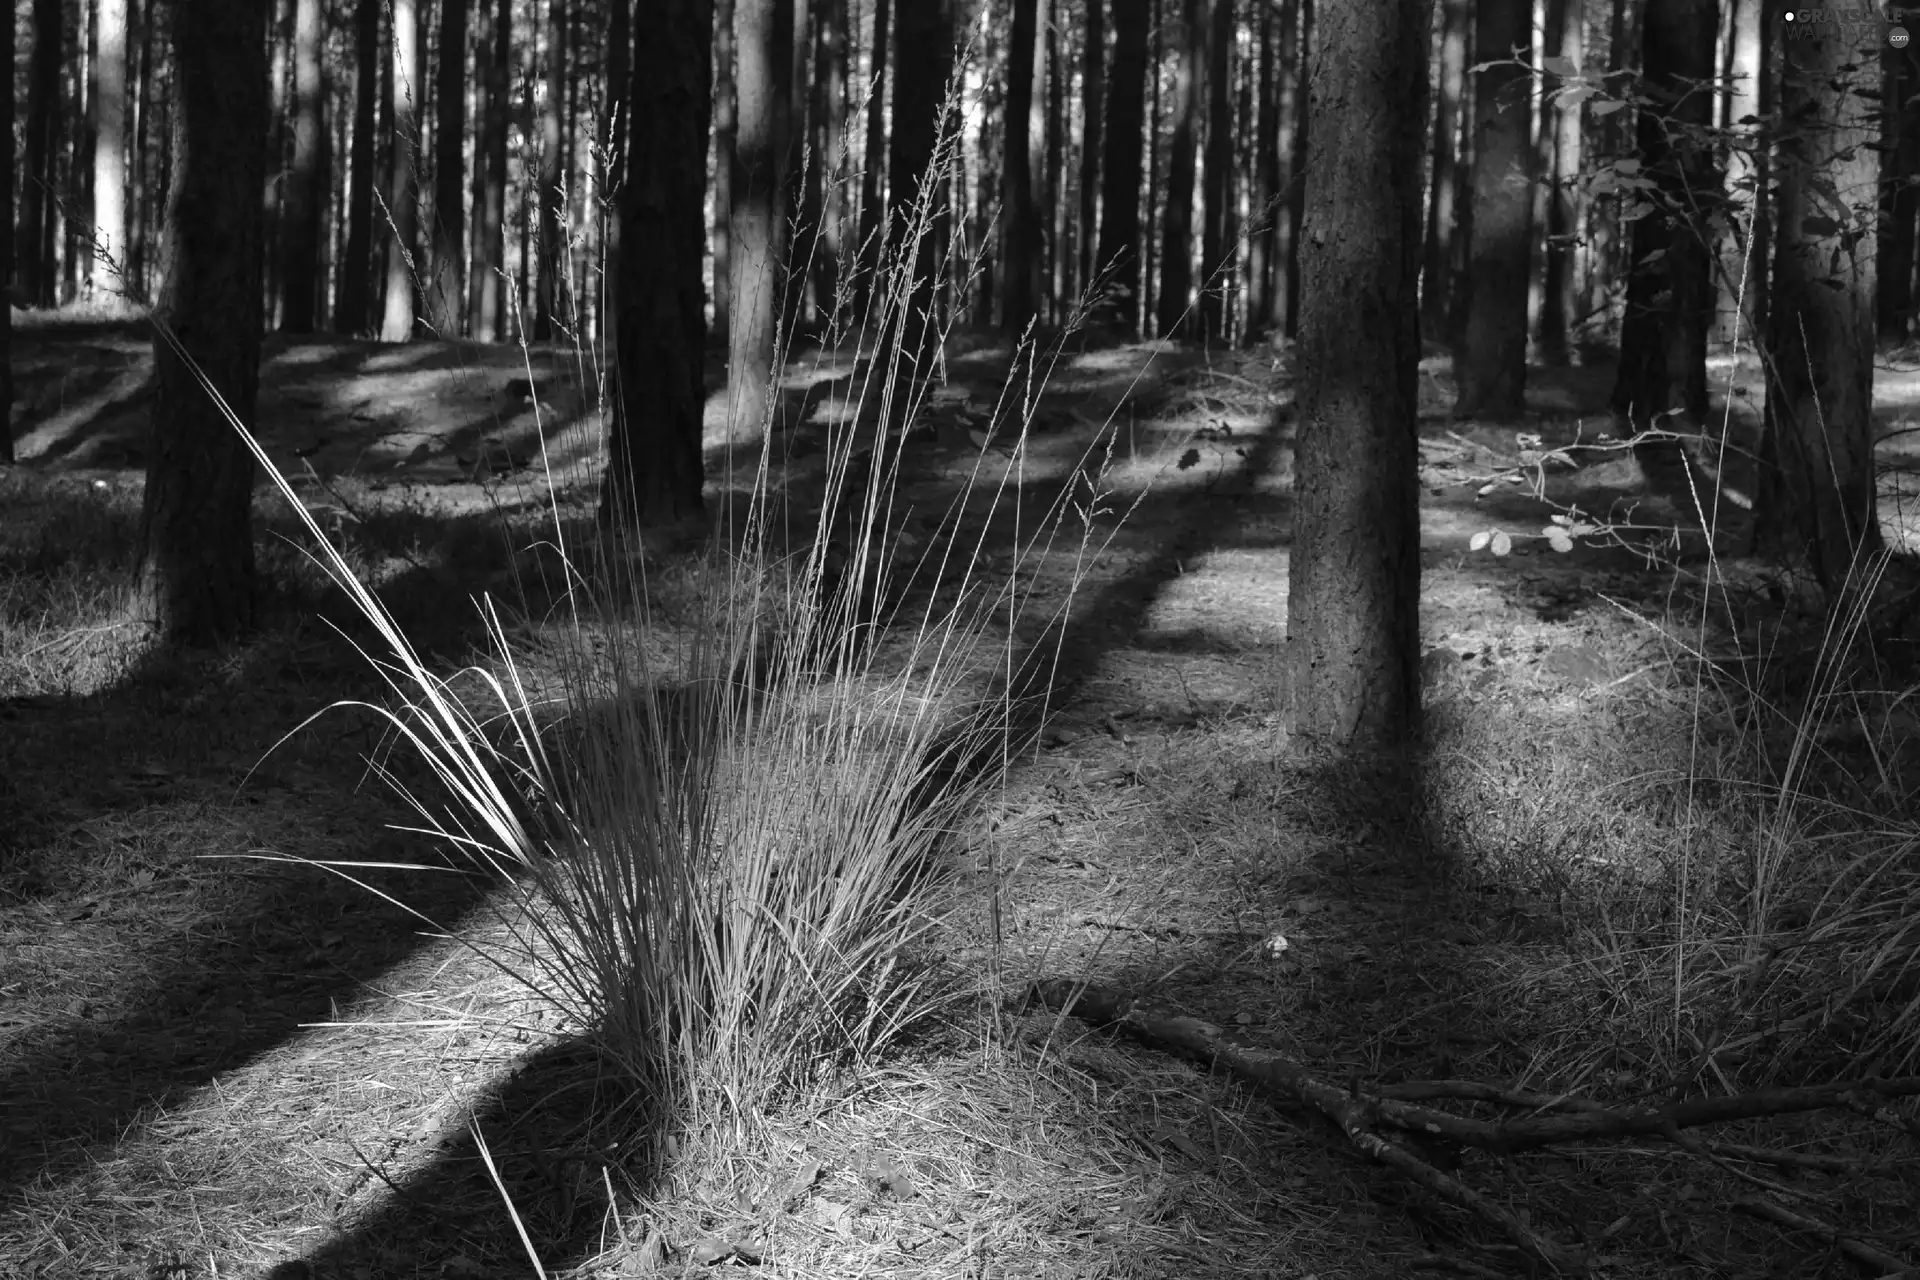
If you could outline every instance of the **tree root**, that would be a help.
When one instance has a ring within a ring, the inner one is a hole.
[[[1220,1067],[1259,1089],[1300,1101],[1335,1122],[1358,1150],[1435,1195],[1470,1212],[1500,1230],[1529,1262],[1554,1274],[1586,1275],[1589,1264],[1578,1251],[1556,1241],[1448,1172],[1459,1148],[1471,1148],[1502,1156],[1577,1142],[1628,1137],[1665,1139],[1692,1151],[1709,1146],[1681,1134],[1685,1128],[1841,1106],[1874,1113],[1894,1099],[1920,1095],[1920,1077],[1869,1080],[1848,1084],[1768,1089],[1736,1096],[1692,1099],[1659,1107],[1617,1107],[1569,1095],[1549,1095],[1468,1081],[1414,1082],[1361,1091],[1357,1079],[1345,1088],[1317,1079],[1304,1066],[1276,1052],[1232,1044],[1218,1025],[1138,1001],[1115,990],[1064,980],[1044,980],[1030,988],[1029,1001],[1098,1025],[1115,1026],[1157,1047]],[[1513,1121],[1483,1121],[1421,1105],[1439,1099],[1495,1103],[1534,1113]],[[1770,1201],[1736,1201],[1737,1207],[1766,1203],[1772,1220],[1807,1230],[1824,1231],[1844,1250],[1839,1233],[1796,1215],[1790,1224]],[[1791,1154],[1737,1147],[1719,1155],[1794,1163]],[[1900,1267],[1897,1261],[1875,1251],[1872,1265]],[[1397,1131],[1398,1142],[1381,1136],[1380,1129]]]

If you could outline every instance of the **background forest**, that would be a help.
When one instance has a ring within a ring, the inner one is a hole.
[[[1920,882],[1912,438],[1920,413],[1920,16],[1860,2],[1810,9],[1774,0],[22,0],[7,5],[0,192],[0,1049],[0,1276],[309,1280],[688,1274],[722,1268],[782,1276],[1920,1275]]]

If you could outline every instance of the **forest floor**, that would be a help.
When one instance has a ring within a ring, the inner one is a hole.
[[[1453,422],[1447,362],[1421,369],[1423,645],[1429,747],[1418,766],[1338,767],[1290,750],[1282,723],[1294,385],[1286,352],[1213,353],[1148,343],[1065,352],[1033,404],[1031,466],[1065,481],[1096,437],[1112,441],[1110,518],[1063,641],[1071,692],[959,850],[942,946],[955,969],[991,974],[990,999],[835,1092],[768,1121],[776,1143],[679,1179],[670,1197],[631,1186],[590,1067],[551,1015],[456,941],[483,914],[471,880],[369,869],[390,902],[306,865],[246,855],[404,863],[420,853],[405,811],[363,768],[378,726],[345,710],[280,740],[336,700],[383,696],[374,672],[328,624],[367,635],[304,562],[285,506],[262,498],[269,620],[257,639],[210,660],[142,656],[114,612],[137,525],[151,344],[135,325],[37,323],[16,332],[20,467],[0,474],[0,1276],[291,1279],[529,1276],[522,1229],[550,1275],[680,1274],[695,1241],[755,1223],[763,1244],[717,1262],[771,1276],[1387,1278],[1424,1270],[1513,1275],[1488,1226],[1358,1157],[1334,1127],[1206,1069],[1021,1003],[1033,979],[1082,978],[1174,1005],[1342,1086],[1457,1078],[1622,1103],[1825,1078],[1861,1043],[1824,1023],[1777,1053],[1712,1000],[1742,959],[1755,847],[1789,845],[1771,883],[1812,915],[1837,863],[1892,847],[1915,882],[1910,635],[1874,636],[1878,701],[1826,720],[1800,694],[1817,683],[1820,615],[1790,581],[1739,558],[1708,568],[1675,482],[1600,444],[1610,367],[1536,368],[1520,427]],[[481,646],[471,593],[515,587],[531,512],[589,510],[599,435],[591,372],[572,356],[461,344],[273,341],[257,416],[269,452],[434,661],[454,666]],[[1465,1161],[1460,1177],[1616,1276],[1801,1277],[1855,1273],[1831,1242],[1733,1211],[1756,1187],[1920,1266],[1920,1169],[1906,1111],[1745,1121],[1712,1136],[1798,1152],[1800,1167],[1770,1168],[1646,1138]],[[956,490],[979,465],[1013,355],[990,337],[955,339],[912,480],[928,498]],[[789,367],[781,474],[803,488],[849,366],[817,351]],[[1888,366],[1879,379],[1891,540],[1906,542],[1905,430],[1920,414],[1920,370]],[[1558,447],[1545,496],[1633,526],[1557,554],[1539,535],[1554,508],[1496,474]],[[1752,440],[1753,367],[1719,364],[1736,444]],[[718,492],[746,484],[716,433],[709,462]],[[1868,1065],[1912,1072],[1913,1028]],[[1508,532],[1511,555],[1470,549],[1476,533]],[[1855,830],[1807,815],[1853,813]]]

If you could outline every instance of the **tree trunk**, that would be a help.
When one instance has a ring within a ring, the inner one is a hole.
[[[780,10],[792,15],[788,0],[735,0],[734,56],[736,105],[730,240],[730,312],[727,417],[729,432],[735,439],[758,434],[767,424],[777,339],[775,327],[785,262],[784,148],[788,51],[780,37]]]
[[[418,211],[417,150],[420,140],[419,100],[422,83],[416,0],[390,0],[393,90],[392,161],[388,208],[392,232],[386,267],[386,287],[380,340],[393,343],[410,341],[415,321],[415,277]]]
[[[888,195],[885,170],[887,134],[886,122],[890,0],[874,0],[869,74],[871,95],[868,101],[862,165],[859,276],[859,322],[864,323],[870,296],[877,288],[886,230],[885,223]]]
[[[1206,76],[1203,0],[1182,0],[1182,16],[1170,29],[1175,43],[1174,68],[1169,106],[1172,125],[1166,205],[1161,237],[1162,255],[1157,324],[1161,336],[1185,336],[1198,327],[1189,318],[1192,287],[1193,211],[1201,98]]]
[[[1140,199],[1146,124],[1145,104],[1149,15],[1148,0],[1110,0],[1114,29],[1113,74],[1109,87],[1103,144],[1101,215],[1094,279],[1104,279],[1104,301],[1098,313],[1103,321],[1137,333],[1143,323],[1142,298]]]
[[[1905,344],[1913,335],[1916,218],[1920,215],[1920,129],[1920,45],[1895,49],[1889,44],[1882,48],[1885,108],[1881,136],[1885,169],[1880,186],[1881,219],[1877,252],[1877,326],[1879,338],[1893,347]]]
[[[373,275],[374,187],[380,145],[376,125],[376,103],[378,90],[379,12],[383,0],[357,0],[354,15],[355,67],[354,131],[349,166],[346,249],[334,314],[334,331],[344,334],[361,334],[371,322],[371,288]]]
[[[253,462],[245,444],[200,385],[203,375],[242,425],[253,425],[263,324],[261,266],[267,111],[265,12],[257,0],[172,0],[171,17],[174,66],[174,164],[165,225],[167,272],[155,319],[180,347],[162,337],[155,340],[155,389],[137,576],[139,607],[167,642],[201,647],[234,638],[252,622],[254,561],[250,515]]]
[[[293,46],[293,163],[288,176],[283,250],[282,331],[300,334],[311,333],[316,325],[319,296],[317,281],[330,160],[323,117],[325,92],[322,70],[325,36],[323,0],[297,0]]]
[[[1435,89],[1433,144],[1422,274],[1422,319],[1425,336],[1456,347],[1461,336],[1450,323],[1456,308],[1454,257],[1455,241],[1461,235],[1456,200],[1459,188],[1458,169],[1461,164],[1459,116],[1465,92],[1472,21],[1470,0],[1440,0],[1438,79]]]
[[[14,394],[11,364],[11,278],[13,266],[14,123],[15,105],[10,77],[8,90],[0,96],[0,466],[15,462],[11,413]],[[14,66],[16,37],[14,0],[4,0],[4,30],[0,30],[0,65]]]
[[[470,309],[475,319],[475,335],[496,342],[508,339],[511,319],[506,268],[506,204],[509,161],[508,147],[511,110],[512,0],[499,0],[493,16],[492,40],[487,77],[484,154],[476,151],[476,185],[484,178],[480,199],[476,200],[477,246],[473,256],[471,294],[478,296]]]
[[[99,260],[95,275],[96,284],[117,294],[124,292],[128,255],[127,186],[127,55],[128,17],[126,0],[98,0],[97,41],[93,191],[95,250]]]
[[[1477,0],[1475,50],[1482,64],[1476,78],[1471,263],[1465,331],[1455,364],[1459,392],[1453,415],[1511,422],[1524,415],[1533,195],[1532,113],[1527,68],[1510,61],[1529,57],[1532,7],[1528,0]]]
[[[1342,748],[1387,749],[1413,740],[1419,731],[1418,290],[1422,213],[1421,164],[1426,128],[1430,4],[1423,0],[1385,0],[1372,6],[1329,6],[1323,14],[1309,78],[1308,205],[1300,260],[1304,282],[1294,495],[1296,504],[1288,598],[1288,640],[1293,732],[1308,740]]]
[[[1002,272],[1002,315],[1004,328],[1017,336],[1034,321],[1039,295],[1038,267],[1039,229],[1032,182],[1031,135],[1037,0],[1013,0],[1012,17],[1007,50],[1005,124],[1002,145],[1002,229],[1000,261]]]
[[[1541,356],[1546,365],[1561,366],[1569,361],[1571,326],[1577,312],[1574,245],[1581,222],[1579,181],[1584,114],[1583,103],[1559,98],[1550,107],[1552,180],[1546,192],[1546,234],[1539,325]],[[1584,0],[1549,0],[1549,48],[1572,67],[1582,66],[1585,22]],[[1548,81],[1549,90],[1565,86],[1565,77],[1555,76]]]
[[[1299,0],[1298,38],[1295,44],[1297,64],[1289,82],[1295,85],[1294,106],[1298,122],[1291,137],[1286,247],[1280,261],[1287,267],[1285,295],[1288,337],[1296,336],[1301,315],[1301,272],[1299,258],[1306,200],[1306,161],[1312,105],[1306,86],[1315,33],[1315,0]]]
[[[1778,213],[1767,408],[1768,430],[1759,516],[1764,547],[1803,554],[1830,594],[1844,585],[1859,558],[1880,548],[1873,451],[1874,203],[1862,196],[1875,191],[1879,174],[1877,127],[1879,79],[1874,30],[1850,24],[1809,24],[1781,45],[1781,118],[1794,126],[1777,144]]]
[[[1099,192],[1106,106],[1104,0],[1085,0],[1085,22],[1082,85],[1082,146],[1080,158],[1078,239],[1079,261],[1078,277],[1080,290],[1090,295],[1098,291],[1097,231],[1100,211]]]
[[[460,337],[464,328],[465,272],[463,260],[465,173],[464,169],[466,86],[470,72],[467,35],[467,0],[441,0],[440,20],[431,266],[433,276],[427,299],[432,326],[442,338]]]
[[[1248,250],[1247,335],[1270,333],[1276,323],[1275,261],[1280,210],[1279,89],[1275,26],[1278,15],[1288,12],[1285,3],[1278,8],[1260,5],[1257,35],[1256,111],[1250,206],[1252,219]]]
[[[18,230],[15,245],[19,291],[29,306],[53,306],[56,275],[50,240],[54,218],[55,136],[57,126],[64,37],[63,7],[60,0],[33,0],[32,15],[33,47],[29,63],[26,129]]]
[[[931,379],[944,330],[942,307],[948,212],[944,176],[935,167],[936,145],[941,135],[953,62],[954,0],[915,0],[896,13],[897,77],[894,92],[889,162],[890,194],[894,209],[891,257],[904,270],[912,266],[912,288],[898,326],[898,372],[917,380]],[[904,427],[906,412],[914,400],[903,381],[891,397],[895,427]]]
[[[1731,0],[1728,107],[1729,148],[1725,187],[1729,201],[1728,220],[1735,234],[1724,236],[1716,313],[1717,338],[1729,346],[1743,339],[1750,348],[1762,340],[1768,283],[1770,200],[1755,198],[1767,189],[1770,168],[1761,123],[1771,106],[1772,93],[1766,81],[1770,62],[1763,18],[1764,0]],[[1915,127],[1914,141],[1920,145],[1920,127]],[[1920,82],[1907,92],[1920,92]]]
[[[152,168],[147,158],[153,97],[154,0],[146,0],[146,4],[129,11],[138,15],[139,49],[134,92],[130,95],[133,114],[129,184],[128,223],[127,286],[132,297],[140,300],[150,296],[147,268],[148,229],[154,220],[148,214]],[[10,255],[6,260],[9,270],[12,260]]]
[[[1656,184],[1656,209],[1634,221],[1619,368],[1611,402],[1623,435],[1634,436],[1654,428],[1685,432],[1703,431],[1707,421],[1706,347],[1715,295],[1711,285],[1708,232],[1697,195],[1719,187],[1707,146],[1683,144],[1686,130],[1697,138],[1711,125],[1713,96],[1700,86],[1713,76],[1717,25],[1716,0],[1663,0],[1645,6],[1640,84],[1654,105],[1640,107],[1636,131],[1642,172]],[[1672,441],[1645,441],[1635,453],[1656,489],[1679,481],[1679,495],[1686,501],[1685,456]]]
[[[1234,120],[1232,97],[1231,58],[1236,29],[1235,0],[1211,0],[1210,29],[1206,37],[1207,133],[1205,159],[1201,307],[1201,337],[1208,342],[1225,340],[1229,336],[1227,321],[1235,247],[1230,231],[1232,206],[1236,197],[1233,184]]]
[[[715,0],[715,69],[713,95],[713,211],[711,238],[714,332],[723,336],[730,332],[731,304],[731,184],[736,161],[736,97],[737,63],[734,50],[735,0]]]
[[[90,181],[94,152],[94,106],[97,65],[90,28],[94,14],[91,4],[79,8],[68,93],[62,108],[62,118],[72,121],[64,166],[55,161],[64,178],[62,199],[55,201],[54,212],[63,233],[59,239],[62,249],[60,302],[69,303],[80,299],[83,285],[90,287],[95,256],[91,243],[94,225]]]
[[[545,43],[547,90],[540,120],[541,144],[538,189],[538,268],[533,339],[540,342],[553,341],[562,318],[562,295],[567,252],[562,221],[566,196],[565,107],[568,83],[567,0],[548,0],[548,19]]]
[[[1065,76],[1061,51],[1059,18],[1062,0],[1048,0],[1040,37],[1044,48],[1046,84],[1043,167],[1038,208],[1045,231],[1042,313],[1052,323],[1059,323],[1060,305],[1068,290],[1062,273],[1068,261],[1064,191],[1062,184],[1064,172],[1064,144]]]
[[[626,178],[618,193],[620,220],[615,335],[618,400],[598,515],[602,525],[658,527],[693,519],[702,514],[705,303],[703,276],[706,176],[712,103],[712,0],[648,0],[645,21],[636,24]]]

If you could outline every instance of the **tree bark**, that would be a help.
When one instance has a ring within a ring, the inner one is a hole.
[[[1904,345],[1914,335],[1914,290],[1916,219],[1920,217],[1920,152],[1920,47],[1910,44],[1897,50],[1889,44],[1882,49],[1885,88],[1881,143],[1886,171],[1880,185],[1881,221],[1877,254],[1877,327],[1879,339],[1893,346]]]
[[[734,0],[735,114],[734,163],[731,183],[729,363],[727,389],[727,422],[734,439],[757,434],[767,423],[777,341],[776,326],[785,264],[785,115],[788,103],[785,81],[789,52],[780,37],[780,10],[792,15],[787,0]]]
[[[1268,334],[1276,324],[1275,264],[1280,210],[1279,89],[1275,26],[1280,14],[1287,12],[1284,2],[1278,9],[1262,4],[1256,29],[1257,55],[1253,162],[1251,166],[1250,231],[1248,255],[1247,335]]]
[[[1111,0],[1114,34],[1113,69],[1106,114],[1102,168],[1101,220],[1093,281],[1104,280],[1103,303],[1097,312],[1103,321],[1137,333],[1143,323],[1141,258],[1140,195],[1145,144],[1149,0]]]
[[[1455,365],[1459,391],[1453,415],[1511,422],[1524,414],[1533,200],[1534,155],[1531,138],[1532,114],[1527,68],[1512,61],[1529,57],[1532,6],[1529,0],[1477,0],[1475,40],[1476,55],[1483,64],[1476,77],[1471,257],[1465,330]]]
[[[325,86],[322,71],[325,35],[323,0],[297,0],[292,50],[294,85],[292,110],[293,160],[288,176],[283,248],[281,330],[298,334],[311,333],[316,325],[319,298],[318,271],[330,160],[324,116]]]
[[[152,169],[148,157],[148,149],[154,82],[152,53],[155,27],[154,0],[146,0],[144,7],[137,3],[130,13],[137,16],[139,50],[135,73],[135,86],[131,96],[132,117],[129,179],[127,273],[126,284],[132,296],[141,299],[148,297],[147,260],[148,229],[153,221],[148,214]],[[12,257],[8,254],[4,270],[11,270]]]
[[[465,187],[466,97],[468,77],[467,0],[441,0],[438,46],[433,204],[430,267],[432,277],[426,298],[431,327],[442,338],[460,337],[465,327],[464,208]]]
[[[626,179],[618,192],[620,219],[615,336],[618,395],[608,468],[603,479],[599,515],[602,525],[653,527],[676,524],[702,515],[705,316],[704,259],[706,175],[712,105],[712,0],[650,0],[645,21],[636,24]]]
[[[416,317],[415,293],[418,209],[417,152],[420,141],[420,94],[423,87],[415,0],[390,0],[393,90],[392,161],[388,208],[392,231],[386,266],[386,286],[380,340],[393,344],[412,339]]]
[[[714,215],[711,236],[714,331],[723,336],[730,332],[731,304],[731,183],[736,161],[736,97],[737,63],[734,50],[735,0],[715,0],[715,34],[713,203]]]
[[[874,0],[869,70],[870,88],[862,162],[858,304],[862,323],[872,294],[876,291],[886,233],[887,186],[885,173],[887,132],[889,21],[891,0]]]
[[[1459,133],[1459,115],[1465,92],[1472,24],[1470,0],[1440,0],[1439,73],[1435,91],[1433,145],[1422,275],[1422,329],[1427,336],[1457,347],[1461,335],[1450,324],[1455,311],[1455,241],[1461,236],[1458,170],[1462,162]]]
[[[1198,327],[1189,316],[1192,287],[1193,211],[1201,96],[1206,77],[1203,0],[1182,0],[1182,15],[1170,28],[1175,45],[1169,112],[1172,124],[1166,204],[1161,239],[1162,248],[1157,327],[1162,336],[1186,336]]]
[[[51,239],[54,217],[55,146],[64,40],[63,7],[59,0],[33,0],[32,15],[33,46],[29,64],[24,158],[18,229],[15,246],[19,291],[29,306],[47,307],[54,304],[55,269]]]
[[[1042,277],[1041,314],[1051,323],[1058,323],[1061,302],[1067,295],[1067,284],[1063,274],[1068,262],[1068,221],[1065,215],[1064,152],[1065,73],[1061,53],[1060,26],[1061,0],[1046,0],[1046,8],[1042,13],[1041,32],[1046,80],[1043,160],[1038,211],[1045,230]]]
[[[568,85],[568,29],[566,0],[548,0],[548,18],[545,43],[547,91],[540,119],[541,147],[537,194],[538,208],[538,266],[533,337],[536,342],[552,341],[562,320],[563,294],[567,252],[562,217],[567,196],[566,133],[565,105]]]
[[[156,378],[137,579],[139,607],[168,643],[202,647],[235,638],[252,622],[254,562],[250,515],[253,463],[247,446],[200,386],[204,375],[242,425],[253,425],[263,322],[261,267],[267,107],[265,9],[254,0],[175,0],[171,7],[171,45],[174,61],[174,161],[166,221],[166,279],[155,317],[180,348],[162,336],[155,340]]]
[[[1418,668],[1419,537],[1417,432],[1419,339],[1417,295],[1422,223],[1421,154],[1426,138],[1429,2],[1395,0],[1371,6],[1331,6],[1323,13],[1309,76],[1308,196],[1301,259],[1304,281],[1295,479],[1296,510],[1288,596],[1288,638],[1293,732],[1309,741],[1362,750],[1399,747],[1416,737],[1420,723]]]
[[[1201,335],[1206,342],[1228,339],[1228,302],[1232,284],[1235,247],[1229,231],[1235,192],[1233,180],[1234,126],[1231,68],[1236,25],[1234,0],[1211,0],[1210,27],[1206,37],[1207,137],[1205,150],[1204,217],[1202,238]]]
[[[1579,182],[1584,115],[1584,104],[1561,97],[1550,106],[1551,133],[1542,136],[1551,149],[1552,179],[1546,190],[1546,233],[1539,324],[1541,358],[1547,365],[1562,366],[1569,361],[1571,329],[1577,310],[1574,243],[1581,221]],[[1549,50],[1574,68],[1582,65],[1585,27],[1584,0],[1550,0],[1548,29]],[[1556,75],[1548,79],[1549,90],[1565,86],[1565,77]]]
[[[1743,339],[1750,348],[1763,340],[1767,307],[1771,201],[1757,196],[1768,189],[1770,166],[1761,130],[1774,96],[1768,82],[1771,59],[1763,21],[1765,0],[1732,0],[1728,124],[1731,137],[1725,185],[1728,201],[1728,221],[1735,234],[1721,238],[1724,249],[1716,315],[1720,340],[1730,345]]]
[[[371,314],[371,287],[373,274],[374,190],[379,148],[376,120],[378,77],[380,0],[357,0],[354,14],[355,80],[353,138],[349,166],[346,247],[334,314],[334,331],[344,334],[359,334],[370,326]]]
[[[1768,433],[1763,455],[1760,537],[1767,550],[1804,554],[1822,585],[1833,593],[1845,583],[1858,560],[1881,546],[1875,499],[1872,406],[1876,196],[1879,173],[1876,32],[1858,26],[1811,22],[1781,43],[1781,116],[1786,128],[1776,147],[1778,213],[1767,405]]]
[[[948,235],[948,199],[944,177],[935,167],[953,64],[954,0],[916,0],[896,13],[897,79],[894,90],[889,162],[890,194],[894,209],[890,258],[904,270],[911,268],[912,280],[904,315],[899,316],[896,372],[918,381],[931,378],[944,328],[942,309],[945,257]],[[891,398],[894,427],[905,426],[905,414],[914,399],[903,380]]]
[[[127,182],[127,54],[128,18],[126,0],[98,0],[97,35],[93,193],[95,252],[97,258],[96,283],[117,293],[124,292],[124,273],[128,265]]]
[[[1301,271],[1299,259],[1306,198],[1306,160],[1313,103],[1306,87],[1309,59],[1315,33],[1315,0],[1299,0],[1298,36],[1294,46],[1297,60],[1290,82],[1296,86],[1294,101],[1298,123],[1293,130],[1290,148],[1290,178],[1288,184],[1288,216],[1285,251],[1280,259],[1287,267],[1285,296],[1288,337],[1296,336],[1301,316]]]
[[[1034,200],[1031,152],[1031,134],[1037,5],[1036,0],[1014,0],[1006,59],[1006,100],[1002,146],[1002,219],[1001,251],[1003,327],[1013,334],[1023,333],[1034,320],[1040,292],[1038,276],[1038,215]]]
[[[15,104],[10,80],[8,91],[0,95],[0,466],[15,462],[11,413],[14,391],[11,363],[11,289],[13,269],[14,122]],[[0,65],[14,66],[16,37],[14,0],[4,0],[4,30],[0,30]]]
[[[1106,70],[1104,0],[1085,0],[1085,21],[1082,84],[1083,123],[1079,183],[1078,249],[1079,253],[1079,289],[1090,294],[1095,289],[1099,267],[1097,256],[1097,229],[1099,225],[1101,161],[1104,139],[1106,97],[1105,74]]]

